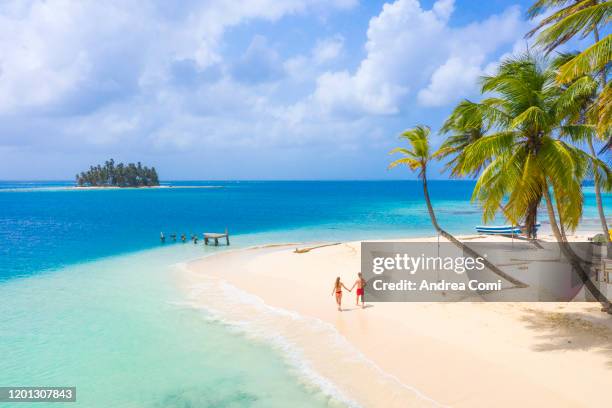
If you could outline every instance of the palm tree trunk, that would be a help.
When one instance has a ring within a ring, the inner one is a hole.
[[[601,180],[599,172],[594,167],[594,181],[596,201],[600,221],[606,242],[610,243],[609,231],[602,203],[601,190]],[[591,135],[587,139],[590,152],[594,159],[596,155],[593,145]]]
[[[558,218],[559,219],[559,223],[560,233],[563,240],[563,241],[567,242],[567,239],[564,226],[563,224],[562,217],[560,199],[557,193],[557,191],[554,191],[555,196],[555,200]]]
[[[432,205],[428,191],[427,180],[425,172],[425,169],[423,169],[422,179],[423,183],[424,195],[427,207],[431,221],[433,226],[438,233],[443,231],[439,225]]]
[[[524,221],[524,225],[527,236],[535,242],[537,238],[536,230],[535,226],[537,223],[537,217],[538,205],[541,200],[541,196],[537,199],[534,199],[531,204],[530,204]]]
[[[433,226],[437,232],[473,258],[481,258],[482,262],[487,268],[507,281],[515,285],[515,287],[524,288],[529,286],[521,281],[507,274],[494,265],[485,258],[461,242],[452,235],[441,228],[438,224],[428,191],[426,175],[426,169],[424,168],[421,175],[423,185],[424,195],[430,218]]]
[[[563,240],[567,242],[567,238],[564,225],[563,224],[561,213],[560,204],[558,200],[556,202],[557,211],[559,219],[559,223],[560,233]]]
[[[551,197],[546,184],[544,191],[544,195],[551,228],[561,250],[581,279],[589,291],[602,305],[602,310],[612,314],[612,305],[609,301],[594,284],[589,277],[578,257],[568,245],[567,243],[562,240],[561,234],[556,221],[555,213]]]

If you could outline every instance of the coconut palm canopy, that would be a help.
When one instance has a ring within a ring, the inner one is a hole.
[[[601,138],[609,140],[605,149],[610,149],[610,136],[609,132],[612,115],[612,88],[607,80],[607,68],[612,58],[612,34],[608,34],[601,38],[602,34],[609,32],[608,24],[612,15],[612,1],[592,0],[539,0],[530,7],[527,14],[531,18],[536,18],[552,10],[551,14],[540,21],[534,29],[527,33],[527,38],[538,34],[536,38],[536,45],[548,53],[575,37],[584,38],[592,36],[594,40],[592,44],[559,67],[557,82],[568,83],[584,76],[598,76],[600,83],[600,91],[592,106],[591,115],[595,117],[598,131]]]
[[[429,143],[430,127],[422,125],[417,125],[415,128],[407,130],[400,135],[400,139],[408,141],[410,148],[399,147],[392,150],[390,154],[400,153],[405,156],[392,162],[389,166],[390,169],[400,165],[405,165],[414,170],[418,170],[421,177],[423,177],[427,164],[431,157]]]
[[[464,102],[457,107],[443,130],[450,128],[453,123],[467,123],[481,130],[490,130],[469,143],[466,139],[454,159],[454,173],[463,175],[480,174],[472,197],[482,205],[484,221],[492,219],[501,207],[505,217],[515,224],[526,223],[528,229],[535,224],[536,212],[547,188],[551,187],[560,203],[559,207],[563,224],[572,230],[577,226],[582,214],[582,200],[581,183],[588,171],[591,157],[574,145],[558,138],[563,135],[575,139],[595,133],[593,126],[587,124],[571,123],[565,120],[575,114],[576,108],[570,101],[565,89],[556,83],[556,68],[544,58],[527,54],[504,61],[495,74],[482,78],[482,93],[496,95],[483,99],[480,103]],[[451,138],[442,147],[442,157],[455,139]],[[587,93],[573,88],[574,100]]]

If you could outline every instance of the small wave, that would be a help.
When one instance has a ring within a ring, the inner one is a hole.
[[[281,353],[288,365],[294,369],[305,388],[315,388],[329,399],[350,407],[362,407],[357,402],[349,398],[336,387],[334,383],[318,373],[308,362],[297,347],[280,334],[271,331],[258,326],[256,320],[229,318],[227,311],[223,311],[210,305],[204,305],[193,302],[184,301],[180,302],[170,302],[176,306],[187,307],[204,311],[203,317],[207,322],[219,324],[257,341],[263,340]],[[232,295],[244,302],[258,302],[257,298],[224,282],[221,291],[232,291]],[[262,302],[257,305],[277,315],[294,320],[302,318],[296,313],[271,307]],[[204,295],[209,296],[211,287],[207,287],[207,284],[198,284],[192,288],[192,296]]]
[[[318,356],[318,363],[322,363],[325,348],[329,348],[334,365],[344,366],[343,372],[355,374],[356,370],[361,370],[366,374],[365,378],[381,378],[388,384],[387,391],[395,388],[397,396],[407,400],[405,406],[412,402],[418,406],[429,405],[439,407],[444,406],[416,389],[401,382],[398,378],[387,373],[348,342],[336,329],[333,325],[313,317],[305,317],[296,312],[268,305],[259,297],[238,288],[223,280],[211,277],[202,277],[198,284],[191,285],[188,297],[190,301],[182,302],[182,306],[189,304],[194,308],[205,311],[204,318],[211,322],[223,325],[253,339],[265,341],[281,352],[290,366],[294,368],[300,377],[306,382],[314,385],[330,398],[352,407],[360,406],[358,402],[348,397],[341,390],[342,386],[332,381],[319,370],[313,367],[318,365],[312,360]],[[335,371],[341,370],[336,367]]]

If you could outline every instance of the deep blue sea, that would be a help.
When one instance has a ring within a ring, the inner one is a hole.
[[[159,236],[162,231],[168,236],[173,233],[200,234],[206,231],[230,231],[233,243],[242,244],[247,235],[267,233],[269,241],[275,239],[274,232],[283,233],[288,241],[344,239],[403,235],[431,230],[422,200],[422,190],[417,182],[291,182],[171,182],[172,186],[211,186],[217,188],[182,188],[103,190],[78,191],[61,189],[72,183],[0,183],[0,252],[5,261],[0,266],[0,279],[21,276],[97,258],[159,246]],[[478,209],[468,204],[472,182],[432,182],[432,199],[445,202],[439,209],[440,216],[453,223],[447,227],[461,232],[471,227],[461,220],[470,219],[478,223]]]
[[[269,242],[276,239],[298,241],[388,238],[433,233],[423,200],[421,183],[414,181],[243,181],[219,182],[183,181],[162,183],[174,186],[209,186],[217,188],[180,188],[67,191],[72,182],[0,182],[0,280],[18,276],[23,276],[80,262],[160,246],[159,232],[190,235],[229,230],[236,244]],[[470,203],[473,181],[430,181],[430,193],[441,224],[450,231],[458,233],[473,232],[473,227],[482,223],[478,207]],[[596,218],[592,188],[586,187],[585,192],[585,218]],[[612,195],[606,195],[605,205],[612,209]]]
[[[290,340],[274,334],[275,343],[256,340],[241,324],[239,330],[204,310],[185,305],[184,293],[176,287],[176,271],[185,261],[227,250],[228,248],[170,242],[171,233],[199,234],[230,229],[232,248],[266,243],[330,241],[433,235],[419,181],[377,181],[197,182],[167,182],[172,186],[210,186],[216,188],[183,188],[83,190],[67,189],[72,182],[0,182],[0,382],[0,386],[77,386],[77,402],[74,407],[94,408],[301,407],[358,406],[325,378],[319,378],[296,353],[289,358],[286,350],[292,350]],[[471,232],[481,222],[479,208],[470,202],[472,181],[431,181],[429,190],[441,225],[455,233]],[[598,231],[592,187],[585,187],[584,228]],[[612,195],[605,195],[605,208],[612,212]],[[168,240],[161,245],[159,235],[163,230]],[[20,408],[28,404],[16,403],[1,406]]]

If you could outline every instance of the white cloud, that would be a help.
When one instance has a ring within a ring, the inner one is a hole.
[[[520,17],[519,8],[513,7],[498,15],[491,16],[482,22],[471,24],[453,32],[453,40],[449,42],[448,47],[450,55],[448,59],[434,71],[427,86],[421,89],[418,94],[418,102],[424,106],[443,106],[454,102],[463,97],[471,96],[478,88],[478,78],[492,71],[500,59],[510,55],[505,54],[500,57],[495,58],[494,54],[501,47],[514,43],[513,52],[518,52],[518,45],[523,42],[517,39],[517,33],[523,33],[527,24]]]
[[[385,5],[368,23],[362,60],[349,54],[359,39],[323,22],[331,9],[355,6],[356,0],[286,0],[213,1],[187,0],[180,2],[128,0],[101,2],[77,2],[69,0],[0,1],[0,149],[24,147],[22,151],[88,153],[123,151],[162,156],[197,154],[214,161],[226,154],[238,154],[249,160],[265,156],[267,165],[274,166],[270,151],[292,151],[306,163],[326,155],[330,164],[342,153],[381,149],[381,160],[386,160],[387,138],[405,125],[407,114],[426,106],[443,106],[475,89],[475,77],[492,68],[497,60],[524,32],[516,9],[459,28],[450,24],[454,6],[453,0],[439,0],[428,10],[416,0],[399,0]],[[262,36],[253,20],[273,21],[299,13],[321,18],[296,28],[304,40],[298,51],[289,47],[271,31]],[[225,33],[240,24],[239,43]],[[308,24],[321,24],[327,31],[312,29]]]
[[[286,60],[283,64],[284,69],[288,76],[297,82],[315,81],[318,75],[320,75],[322,67],[329,66],[340,59],[344,51],[344,44],[345,40],[343,36],[338,34],[324,39],[318,39],[308,54],[302,54],[294,56]]]
[[[499,16],[493,16],[483,21],[462,27],[451,27],[448,22],[454,7],[454,0],[438,0],[430,10],[423,9],[418,0],[398,0],[393,3],[384,5],[380,14],[370,20],[365,47],[367,54],[354,73],[347,71],[326,72],[319,77],[313,101],[329,111],[350,109],[368,114],[393,114],[399,112],[401,106],[412,92],[416,93],[418,102],[425,106],[443,106],[476,89],[476,80],[500,48],[512,43],[521,36],[523,24],[518,8],[511,8]]]
[[[163,72],[174,60],[193,60],[201,70],[221,62],[219,46],[225,29],[253,19],[276,20],[288,14],[303,13],[310,9],[345,8],[355,5],[353,0],[337,0],[330,2],[319,0],[301,1],[297,0],[199,1],[174,2],[125,0],[104,2],[60,0],[15,0],[2,3],[0,12],[0,113],[13,113],[25,109],[60,110],[77,106],[83,109],[88,103],[99,104],[118,97],[122,97],[144,83],[155,82],[164,76]]]
[[[246,51],[232,69],[234,78],[249,83],[259,83],[274,80],[278,80],[282,78],[282,70],[280,64],[280,58],[277,52],[273,48],[269,46],[266,37],[257,34],[252,40]]]
[[[341,35],[336,35],[336,36],[322,40],[318,41],[313,50],[313,59],[316,64],[323,64],[333,60],[337,58],[342,52],[344,44],[344,39]]]
[[[464,60],[459,57],[451,57],[432,74],[430,82],[426,88],[420,90],[418,94],[418,99],[419,103],[425,106],[443,106],[452,101],[466,95],[466,91],[473,89],[475,87],[477,78],[482,72],[480,68],[482,60],[482,56],[478,56],[470,60]]]

